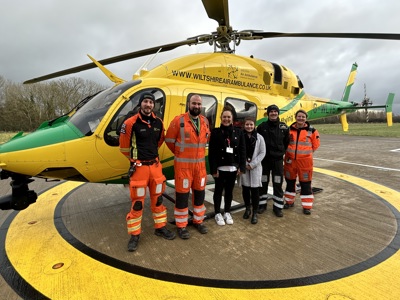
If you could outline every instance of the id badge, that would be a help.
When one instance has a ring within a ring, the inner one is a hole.
[[[233,153],[233,148],[229,147],[227,147],[226,150],[227,153]]]

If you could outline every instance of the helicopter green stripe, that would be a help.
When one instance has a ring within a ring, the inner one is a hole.
[[[303,92],[302,90],[301,93],[294,98],[290,103],[283,107],[279,109],[281,114],[285,113],[285,112],[290,110],[297,105],[300,100],[305,94],[304,90]],[[268,119],[267,116],[256,121],[256,124],[257,126]]]
[[[60,123],[56,123],[43,127],[41,125],[40,129],[26,135],[22,135],[21,132],[19,133],[6,143],[1,145],[0,146],[0,152],[3,153],[24,150],[46,146],[54,144],[61,143],[72,140],[82,138],[83,134],[70,122],[64,122]]]

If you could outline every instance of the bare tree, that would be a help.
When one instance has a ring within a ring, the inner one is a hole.
[[[0,130],[13,131],[21,130],[26,131],[31,131],[38,127],[44,121],[53,119],[70,111],[80,100],[105,88],[97,83],[79,78],[75,78],[61,79],[57,81],[32,84],[28,85],[7,82],[3,77],[0,77],[0,112],[2,116],[0,123]]]

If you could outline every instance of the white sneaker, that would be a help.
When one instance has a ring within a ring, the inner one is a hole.
[[[229,213],[225,213],[224,215],[224,219],[226,223],[226,224],[231,225],[233,224],[233,220],[231,214]]]
[[[215,219],[217,224],[221,226],[225,225],[225,222],[223,218],[221,213],[219,213],[215,215]]]

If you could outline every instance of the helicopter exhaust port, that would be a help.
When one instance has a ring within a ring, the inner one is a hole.
[[[17,210],[22,210],[27,208],[30,204],[35,203],[37,198],[37,194],[33,190],[29,190],[28,185],[30,183],[34,180],[22,175],[16,174],[11,175],[12,179],[10,183],[12,190],[12,194],[6,196],[0,197],[0,210],[8,210],[12,209]],[[7,179],[3,177],[5,176],[1,176],[1,179]]]

